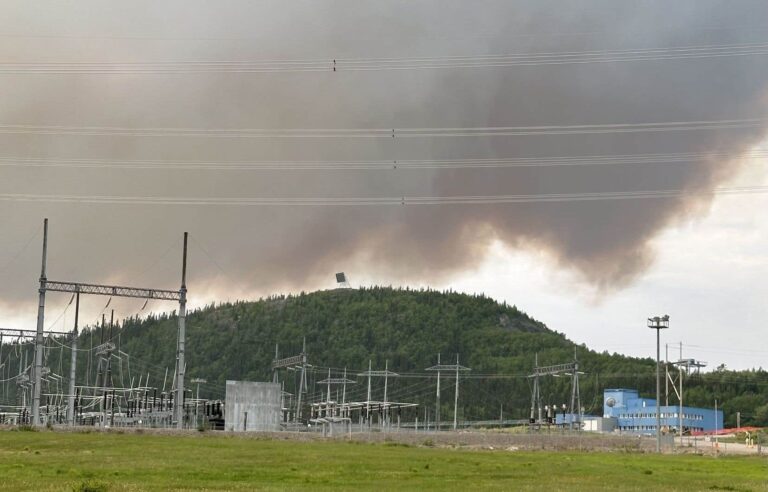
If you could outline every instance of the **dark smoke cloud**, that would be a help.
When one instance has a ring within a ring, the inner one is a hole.
[[[628,284],[654,260],[649,242],[669,224],[707,211],[710,190],[738,172],[738,157],[765,136],[765,129],[592,135],[393,140],[260,140],[0,135],[0,148],[4,156],[104,158],[108,159],[275,160],[431,159],[571,156],[681,152],[723,153],[732,157],[685,164],[531,169],[241,172],[203,172],[0,168],[0,192],[149,196],[274,197],[361,196],[427,196],[563,193],[683,188],[699,192],[691,198],[567,203],[423,207],[292,208],[225,208],[1,203],[0,268],[44,216],[51,217],[51,277],[175,287],[178,276],[178,247],[163,255],[185,229],[192,233],[192,291],[219,298],[322,285],[338,269],[362,272],[396,282],[441,280],[479,263],[492,241],[544,251],[559,267],[574,270],[603,292]],[[768,64],[764,55],[652,62],[423,71],[258,75],[1,76],[0,124],[212,128],[384,128],[567,125],[763,118],[768,112]],[[3,33],[66,33],[70,38],[4,38],[1,57],[13,60],[227,60],[313,58],[434,56],[462,54],[598,50],[757,42],[768,40],[768,31],[755,20],[768,18],[765,1],[486,1],[476,2],[435,0],[415,2],[192,2],[130,2],[79,2],[75,7],[52,3],[47,11],[32,10],[27,2],[12,3],[0,24]],[[1,274],[0,291],[8,312],[34,298],[38,242]]]

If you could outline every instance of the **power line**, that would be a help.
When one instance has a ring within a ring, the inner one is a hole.
[[[150,41],[176,41],[199,42],[247,42],[260,41],[264,38],[256,37],[212,36],[148,36],[126,35],[86,35],[54,33],[50,34],[10,33],[1,33],[0,38],[35,39],[64,39],[87,40],[127,40]],[[586,36],[605,36],[611,34],[610,30],[599,30],[562,32],[546,32],[538,30],[532,33],[520,34],[511,34],[504,37],[513,38],[571,37]],[[737,24],[732,25],[718,25],[685,26],[688,32],[729,31],[764,31],[768,28],[766,24]],[[427,39],[448,39],[452,40],[473,39],[500,39],[498,35],[474,35],[461,37],[451,36],[427,36]]]
[[[32,242],[38,235],[42,227],[41,226],[37,226],[24,244],[22,248],[17,251],[0,269],[0,274],[5,274],[12,264],[15,263],[28,248]]]
[[[462,55],[423,57],[357,58],[238,61],[191,61],[125,62],[0,62],[0,74],[119,74],[123,73],[168,74],[203,73],[262,73],[368,71],[480,68],[499,68],[521,66],[561,65],[692,59],[743,56],[760,56],[768,54],[768,43],[752,43],[748,44],[728,44],[616,50],[548,52]]]
[[[670,164],[699,162],[710,159],[731,159],[758,160],[768,158],[768,150],[755,150],[742,155],[736,155],[728,153],[683,153],[615,155],[570,156],[515,158],[437,159],[411,160],[312,161],[194,161],[172,160],[125,160],[90,158],[28,157],[0,157],[0,167],[26,167],[104,169],[171,170],[246,170],[261,171],[284,170],[380,170],[510,168],[586,166]]]
[[[374,128],[360,129],[269,129],[183,128],[144,128],[93,126],[63,126],[6,124],[0,126],[0,134],[52,135],[104,136],[159,137],[250,138],[414,138],[437,137],[520,136],[660,132],[760,128],[768,122],[768,117],[739,119],[641,123],[529,126],[401,128],[397,129]]]
[[[557,202],[571,202],[637,199],[679,198],[689,196],[762,194],[768,192],[768,186],[745,186],[741,187],[725,187],[708,190],[689,190],[683,189],[607,192],[541,194],[517,195],[442,196],[426,197],[355,197],[337,198],[325,197],[305,198],[283,197],[259,198],[248,198],[156,197],[96,195],[91,196],[75,195],[20,194],[0,193],[0,201],[30,202],[72,203],[143,205],[189,205],[212,206],[353,206],[432,205],[473,205]]]

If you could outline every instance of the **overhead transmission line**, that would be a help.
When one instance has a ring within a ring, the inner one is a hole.
[[[0,38],[37,39],[65,39],[88,40],[171,41],[202,42],[251,42],[263,40],[259,37],[217,36],[150,36],[128,35],[98,35],[53,33],[49,34],[21,33],[1,33]],[[556,31],[539,31],[532,33],[518,33],[509,35],[510,38],[574,37],[579,36],[592,36],[597,35],[604,36],[610,34],[610,30],[572,31],[568,32]],[[706,25],[692,26],[686,24],[686,28],[689,32],[728,31],[763,31],[768,28],[768,24],[751,24]],[[447,39],[451,40],[476,39],[499,39],[498,35],[489,35],[456,37],[452,36],[428,36],[428,39]]]
[[[702,152],[653,154],[534,157],[455,159],[392,160],[330,161],[194,161],[172,160],[123,160],[92,158],[28,157],[0,157],[0,167],[82,168],[87,169],[194,170],[339,170],[448,169],[555,167],[586,166],[670,164],[698,162],[710,159],[735,159],[751,160],[768,158],[768,150],[755,150],[742,155],[720,152]]]
[[[502,68],[506,67],[651,61],[768,55],[768,43],[749,43],[745,44],[722,44],[617,50],[605,50],[463,55],[420,57],[297,59],[289,60],[232,60],[228,61],[208,60],[192,60],[144,62],[84,62],[80,61],[24,62],[0,62],[0,74],[128,74],[241,73],[322,72],[486,68]]]
[[[709,195],[743,195],[768,193],[768,186],[745,186],[741,187],[723,187],[710,190],[678,189],[635,191],[569,193],[500,195],[414,197],[309,197],[229,198],[138,196],[92,195],[17,194],[0,193],[0,201],[27,202],[77,203],[139,205],[188,205],[211,206],[363,206],[424,205],[475,205],[554,202],[573,202],[636,199],[680,198],[688,196]]]
[[[383,128],[344,129],[340,128],[328,129],[296,129],[204,128],[151,128],[100,126],[72,126],[0,124],[0,134],[102,136],[239,138],[414,138],[437,137],[471,137],[602,134],[653,132],[665,132],[730,129],[761,128],[768,122],[768,117],[756,118],[643,123],[598,124],[527,126],[463,127],[433,127],[389,129]]]

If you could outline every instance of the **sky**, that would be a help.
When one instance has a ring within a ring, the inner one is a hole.
[[[354,285],[413,286],[481,293],[511,303],[577,342],[597,350],[644,356],[653,355],[655,337],[645,326],[647,316],[670,314],[672,327],[662,336],[685,356],[734,368],[767,367],[768,345],[764,342],[766,275],[768,116],[768,28],[768,4],[761,0],[609,1],[605,0],[403,1],[134,1],[31,2],[0,0],[0,327],[32,329],[35,324],[42,218],[50,218],[48,279],[178,289],[182,232],[190,231],[189,290],[192,305],[333,287],[333,273],[345,270]],[[50,294],[45,327],[70,330],[73,316],[68,295]],[[121,318],[175,307],[117,298],[110,305]],[[82,320],[91,324],[104,310],[106,298],[83,299]]]

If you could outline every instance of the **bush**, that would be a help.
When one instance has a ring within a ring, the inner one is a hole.
[[[107,492],[109,489],[109,484],[100,481],[88,479],[72,487],[72,492]]]

